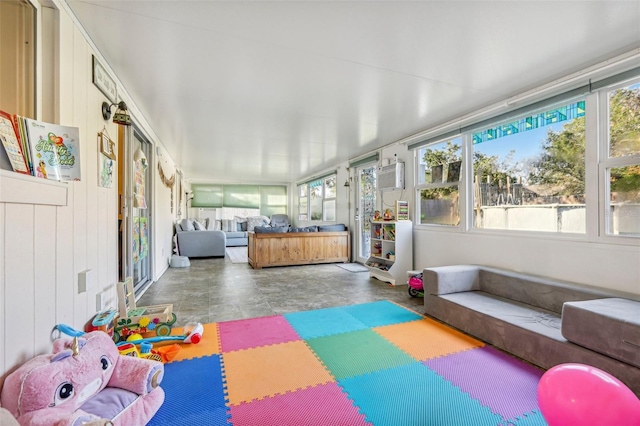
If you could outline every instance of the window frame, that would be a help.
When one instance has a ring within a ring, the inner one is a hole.
[[[467,134],[461,134],[457,136],[444,137],[414,150],[415,165],[414,182],[414,193],[415,199],[414,216],[416,219],[416,225],[441,230],[460,231],[467,228],[466,220],[465,207],[467,203],[466,198],[466,180],[465,176],[467,175],[465,155],[467,140]],[[460,146],[461,164],[459,180],[455,182],[427,183],[420,183],[420,179],[421,151],[429,147],[456,140],[460,138]],[[433,223],[421,223],[421,190],[453,187],[458,186],[458,209],[459,221],[457,225],[452,225]]]
[[[337,182],[337,172],[325,175],[310,180],[297,185],[298,201],[298,209],[297,216],[299,221],[310,222],[328,222],[332,223],[337,222],[338,207],[337,204],[337,195],[338,191]],[[320,192],[320,204],[322,208],[321,219],[312,219],[311,214],[311,193],[312,189],[309,185],[318,181],[322,182],[319,184]],[[326,182],[331,179],[333,179],[335,183],[335,188],[334,195],[330,197],[327,197],[326,192]],[[331,220],[327,220],[327,202],[334,202],[334,215],[335,219]],[[303,200],[306,200],[307,209],[306,210],[306,218],[304,218],[305,214],[302,212],[301,207],[303,204]],[[306,188],[305,195],[303,195],[303,188]]]
[[[640,165],[640,154],[615,157],[610,156],[610,109],[609,97],[610,93],[640,83],[640,74],[638,76],[618,82],[602,88],[597,91],[598,113],[599,117],[598,146],[597,178],[598,186],[598,225],[597,240],[608,243],[632,245],[640,245],[640,235],[626,235],[614,234],[610,232],[611,223],[609,219],[611,192],[609,169]]]
[[[634,246],[640,246],[640,236],[607,234],[608,220],[607,212],[610,197],[608,169],[612,167],[623,167],[640,163],[640,155],[631,155],[623,157],[609,157],[609,104],[608,95],[610,91],[640,83],[640,73],[634,76],[605,86],[601,86],[591,92],[557,101],[550,97],[548,103],[540,104],[534,109],[502,120],[498,118],[492,122],[485,120],[477,126],[473,125],[465,127],[458,132],[450,132],[435,140],[430,140],[428,144],[410,147],[414,152],[414,175],[415,217],[420,218],[420,190],[429,187],[419,182],[420,164],[420,150],[428,146],[455,139],[457,135],[463,137],[461,179],[459,188],[460,194],[460,226],[415,223],[414,228],[432,231],[468,233],[521,238],[534,238],[567,241],[590,242]],[[575,233],[475,228],[473,222],[473,163],[466,160],[473,157],[472,135],[480,129],[495,126],[513,121],[519,117],[578,101],[583,98],[585,102],[585,204],[586,214],[585,233]]]

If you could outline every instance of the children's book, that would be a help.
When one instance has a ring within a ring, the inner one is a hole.
[[[19,135],[14,125],[13,117],[9,114],[0,110],[0,139],[8,157],[12,167],[15,172],[26,174],[31,174],[30,170],[23,151]]]
[[[24,122],[29,142],[30,154],[35,177],[36,176],[48,179],[67,181],[79,181],[81,177],[80,162],[79,129],[75,127],[62,126],[25,118]]]

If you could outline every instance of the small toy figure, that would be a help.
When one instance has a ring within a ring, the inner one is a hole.
[[[389,221],[393,219],[393,214],[391,210],[390,209],[386,209],[383,215],[383,219]]]
[[[77,425],[95,421],[109,421],[114,425],[144,425],[152,418],[164,401],[164,391],[159,386],[164,374],[164,364],[149,359],[121,356],[109,335],[101,331],[94,331],[73,339],[57,339],[53,345],[53,353],[35,356],[6,377],[0,398],[1,404],[23,425]]]
[[[373,217],[373,221],[379,221],[381,219],[381,215],[379,210],[375,210]]]

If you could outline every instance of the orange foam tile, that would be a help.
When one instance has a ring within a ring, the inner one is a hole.
[[[456,330],[428,318],[419,320],[374,328],[373,330],[382,336],[417,360],[421,361],[484,346],[484,343]]]
[[[303,341],[295,341],[279,344],[237,351],[226,352],[222,355],[226,373],[229,404],[234,405],[266,397],[293,391],[334,381],[335,380]]]
[[[221,352],[220,346],[220,342],[217,323],[212,323],[208,324],[203,324],[204,330],[202,338],[198,344],[191,344],[183,343],[178,340],[165,343],[168,344],[172,344],[176,343],[180,344],[181,349],[172,360],[173,362],[218,354]],[[178,327],[172,329],[171,335],[182,335],[184,328]]]

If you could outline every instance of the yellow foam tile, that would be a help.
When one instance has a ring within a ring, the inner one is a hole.
[[[417,360],[421,361],[484,346],[484,343],[456,330],[428,318],[419,320],[374,328],[373,330],[382,336]]]
[[[327,383],[335,380],[302,340],[237,351],[226,352],[222,355],[226,373],[229,404],[234,405],[250,401]]]

